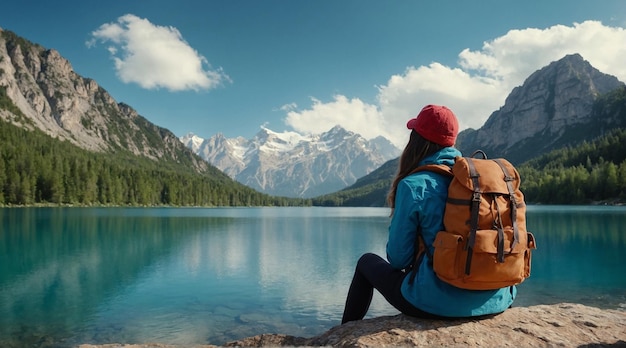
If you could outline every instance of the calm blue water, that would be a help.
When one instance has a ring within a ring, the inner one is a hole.
[[[61,347],[84,343],[122,343],[217,344],[263,333],[281,333],[307,337],[319,334],[339,323],[347,290],[357,258],[366,251],[384,255],[389,210],[382,208],[234,208],[214,209],[192,208],[0,208],[0,347]],[[582,207],[531,206],[528,212],[528,228],[536,235],[538,247],[533,256],[532,276],[519,287],[517,306],[563,302],[576,302],[603,308],[626,308],[626,207]],[[398,313],[376,295],[369,317]]]

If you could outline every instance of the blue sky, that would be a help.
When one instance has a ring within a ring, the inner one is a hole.
[[[65,1],[21,0],[0,4],[0,26],[44,47],[58,50],[81,76],[94,79],[119,102],[127,103],[152,122],[181,136],[191,131],[205,139],[219,132],[230,138],[238,136],[251,138],[263,125],[275,131],[324,132],[338,124],[367,138],[383,135],[402,147],[409,136],[404,124],[428,103],[448,105],[457,115],[462,128],[482,126],[490,114],[502,106],[507,95],[534,71],[570,53],[579,53],[598,69],[626,81],[626,1],[621,0],[433,1],[311,0],[137,1]]]

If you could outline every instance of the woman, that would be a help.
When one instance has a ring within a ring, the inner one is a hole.
[[[468,317],[499,313],[511,306],[516,294],[515,286],[494,290],[468,290],[457,288],[442,281],[434,273],[430,257],[433,253],[433,243],[437,232],[443,229],[443,216],[450,177],[428,171],[412,172],[419,166],[430,164],[444,164],[452,167],[455,157],[462,155],[454,146],[458,132],[458,121],[453,112],[445,106],[426,105],[416,117],[408,121],[407,128],[412,130],[409,141],[400,158],[399,169],[387,197],[391,210],[391,220],[386,250],[388,262],[379,256],[369,253],[360,258],[348,293],[342,323],[363,319],[367,312],[373,296],[373,289],[377,289],[391,305],[406,315],[425,318]],[[413,269],[418,228],[430,252],[422,253],[420,263]]]

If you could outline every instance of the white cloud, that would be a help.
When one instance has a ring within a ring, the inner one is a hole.
[[[291,104],[286,104],[280,107],[280,110],[287,112],[297,109],[297,104],[295,103],[289,103]]]
[[[378,107],[386,124],[383,129],[388,132],[384,135],[402,148],[408,139],[409,132],[406,127],[406,122],[411,118],[415,117],[422,107],[428,104],[448,105],[455,113],[459,119],[461,129],[472,127],[484,114],[489,115],[495,108],[491,105],[486,105],[485,97],[490,98],[504,99],[506,93],[502,87],[502,81],[484,76],[473,76],[460,68],[450,68],[438,63],[433,63],[428,66],[407,69],[404,74],[392,76],[385,86],[379,86]]]
[[[622,81],[626,81],[626,66],[623,62],[626,52],[626,29],[619,27],[610,27],[596,21],[585,21],[571,26],[557,25],[544,29],[530,28],[510,31],[505,35],[484,43],[478,52],[467,49],[460,51],[458,67],[449,67],[436,62],[427,66],[409,67],[401,74],[392,76],[385,85],[380,86],[376,105],[371,105],[339,95],[327,104],[313,98],[313,104],[309,110],[289,110],[285,122],[296,130],[313,132],[324,131],[337,124],[366,137],[384,135],[402,148],[408,138],[406,122],[417,114],[425,104],[441,104],[449,106],[459,118],[461,129],[481,127],[491,113],[502,106],[506,97],[514,87],[521,85],[527,77],[535,71],[569,54],[578,53],[598,70],[615,76]]]
[[[176,28],[155,25],[148,21],[131,14],[127,14],[118,18],[117,22],[103,24],[95,31],[91,33],[92,38],[87,44],[88,48],[94,46],[98,41],[109,45],[107,49],[114,61],[118,77],[125,83],[135,83],[144,88],[149,89],[164,88],[171,91],[192,90],[204,90],[213,88],[230,79],[221,69],[204,68],[209,65],[207,59],[201,55],[184,40],[181,34]]]
[[[311,97],[313,104],[310,110],[296,111],[292,109],[296,106],[292,104],[284,106],[280,109],[289,110],[284,122],[299,132],[318,134],[327,131],[338,124],[349,130],[358,129],[360,134],[366,138],[375,137],[380,134],[378,129],[382,124],[381,116],[376,106],[365,103],[358,98],[350,99],[342,95],[335,95],[333,101],[328,103],[323,103],[319,100]]]

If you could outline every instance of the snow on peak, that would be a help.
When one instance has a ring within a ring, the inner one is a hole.
[[[276,132],[262,126],[256,135],[250,139],[240,137],[231,139],[216,135],[202,142],[201,149],[195,152],[212,164],[236,180],[257,190],[274,195],[294,197],[310,197],[339,190],[355,182],[357,178],[364,176],[390,159],[397,157],[401,152],[389,142],[380,137],[371,142],[355,133],[337,126],[322,134],[303,134],[293,131]]]
[[[204,139],[198,136],[191,132],[190,132],[185,135],[179,138],[179,139],[182,143],[193,151],[197,153],[201,146],[204,141]]]
[[[310,142],[312,139],[308,136],[302,135],[296,132],[290,131],[280,132],[276,132],[262,126],[260,132],[254,137],[258,142],[259,150],[266,152],[274,152],[281,153],[290,152],[303,142]]]

